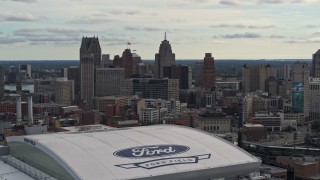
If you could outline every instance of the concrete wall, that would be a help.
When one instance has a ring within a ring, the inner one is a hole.
[[[0,146],[0,156],[4,156],[9,154],[9,150],[8,146]]]

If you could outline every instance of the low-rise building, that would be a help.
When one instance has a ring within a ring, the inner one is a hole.
[[[284,117],[284,113],[280,112],[276,113],[255,113],[249,116],[248,121],[249,123],[256,124],[260,124],[267,128],[268,131],[281,131],[282,129],[281,122],[283,121]]]
[[[248,124],[244,124],[243,126],[242,133],[244,142],[245,141],[258,141],[262,139],[266,139],[267,137],[267,130],[263,125],[259,124],[254,124],[246,123]]]
[[[94,99],[94,103],[95,109],[99,111],[100,112],[106,112],[107,110],[107,106],[111,104],[117,104],[121,107],[130,105],[130,102],[132,98],[132,96],[105,96],[103,97],[95,97]]]
[[[280,156],[276,157],[276,162],[285,166],[289,166],[289,167],[294,169],[294,173],[295,179],[308,180],[319,180],[320,178],[320,156],[315,157],[300,155],[296,155],[298,156],[290,156],[292,157],[284,156]]]
[[[64,105],[53,103],[43,103],[39,104],[33,104],[33,113],[39,115],[60,115],[61,106],[62,108],[63,106]]]
[[[225,114],[212,112],[200,112],[195,120],[196,126],[199,129],[206,131],[206,132],[220,134],[229,133],[231,128],[231,118],[227,117]]]
[[[285,113],[284,114],[284,120],[294,120],[296,121],[298,125],[303,125],[305,121],[304,114],[305,113],[295,113],[287,112]]]
[[[144,108],[140,110],[139,118],[140,122],[148,124],[160,123],[159,114],[159,110],[155,108]]]

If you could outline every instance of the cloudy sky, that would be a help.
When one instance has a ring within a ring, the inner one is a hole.
[[[82,36],[98,36],[101,44],[103,53],[113,56],[121,53],[126,47],[127,41],[132,43],[131,47],[144,59],[154,59],[154,54],[158,51],[159,45],[164,37],[164,32],[167,32],[167,38],[171,43],[177,59],[202,59],[205,52],[212,52],[216,59],[239,59],[310,58],[313,53],[320,48],[320,0],[160,0],[29,0],[0,0],[0,60],[61,59],[79,59],[79,49]]]

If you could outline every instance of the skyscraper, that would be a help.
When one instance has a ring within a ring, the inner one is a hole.
[[[77,66],[72,66],[68,68],[68,80],[74,80],[74,89],[75,99],[77,102],[81,100],[81,79],[79,75],[80,73],[80,68]]]
[[[311,121],[320,121],[320,113],[319,109],[320,103],[320,78],[310,78],[309,91],[310,89],[310,97],[313,97],[311,98],[310,99],[310,103],[309,116]]]
[[[163,77],[173,79],[179,79],[179,83],[180,89],[187,89],[191,88],[192,82],[192,71],[191,67],[182,65],[175,65],[171,66],[165,66],[163,69]]]
[[[142,60],[140,56],[136,53],[132,53],[133,61],[133,72],[134,74],[138,74],[138,65],[143,62],[142,61]]]
[[[19,65],[19,69],[21,74],[23,70],[25,74],[25,77],[23,77],[28,79],[31,78],[31,65],[25,64],[23,65]]]
[[[134,71],[133,64],[133,56],[130,49],[125,49],[122,55],[122,66],[120,67],[124,68],[125,72],[125,77],[127,78],[133,75],[133,69]]]
[[[297,62],[293,64],[292,83],[292,108],[294,111],[304,113],[306,119],[309,115],[309,102],[310,98],[309,83],[309,73],[310,73],[309,69],[308,64],[301,62]]]
[[[215,71],[214,58],[213,58],[211,53],[206,53],[204,58],[203,69],[203,87],[210,89],[214,87],[215,83]]]
[[[179,80],[177,79],[163,79],[143,78],[132,78],[134,79],[129,79],[126,84],[131,86],[131,89],[129,86],[127,89],[132,92],[127,93],[129,94],[136,95],[142,95],[140,96],[144,98],[155,99],[160,99],[169,100],[173,99],[178,100],[179,98]]]
[[[83,37],[80,49],[80,61],[81,83],[81,99],[85,101],[92,106],[93,102],[95,82],[94,73],[95,75],[95,68],[100,66],[101,56],[101,50],[99,42],[98,37]]]
[[[123,95],[125,90],[124,86],[125,80],[125,72],[124,68],[97,68],[96,71],[96,77],[95,92],[95,96],[98,97],[116,95]]]
[[[243,66],[242,71],[242,89],[245,94],[249,93],[250,92],[254,92],[258,90],[266,91],[266,86],[265,88],[266,83],[266,79],[271,76],[271,67],[268,63],[268,65],[259,64],[248,67],[250,66],[245,65]]]
[[[312,71],[311,73],[313,77],[320,77],[320,49],[314,54],[313,55],[312,67]]]
[[[4,92],[4,71],[3,67],[0,66],[0,96],[1,98]]]
[[[52,88],[55,95],[55,102],[59,104],[67,105],[71,105],[74,99],[74,82],[73,80],[69,80],[66,78],[61,78],[55,80]]]
[[[76,66],[71,66],[67,68],[64,68],[64,75],[63,77],[67,78],[69,80],[73,80],[74,82],[74,99],[76,104],[77,104],[81,101],[81,97],[80,88],[81,90],[80,78],[79,73],[80,75],[80,67]]]
[[[168,66],[175,65],[175,54],[173,53],[172,52],[171,46],[169,42],[166,38],[166,34],[165,33],[165,38],[160,45],[159,49],[159,53],[155,54],[155,77],[158,78],[163,78],[163,68],[164,66]]]

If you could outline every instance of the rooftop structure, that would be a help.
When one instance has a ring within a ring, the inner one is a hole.
[[[258,159],[241,149],[213,135],[193,129],[179,126],[163,125],[157,125],[155,126],[115,129],[98,132],[78,133],[64,133],[9,137],[8,140],[9,151],[10,155],[29,164],[55,178],[60,179],[134,179],[140,178],[153,179],[196,179],[223,178],[230,179],[257,170],[261,163]]]

